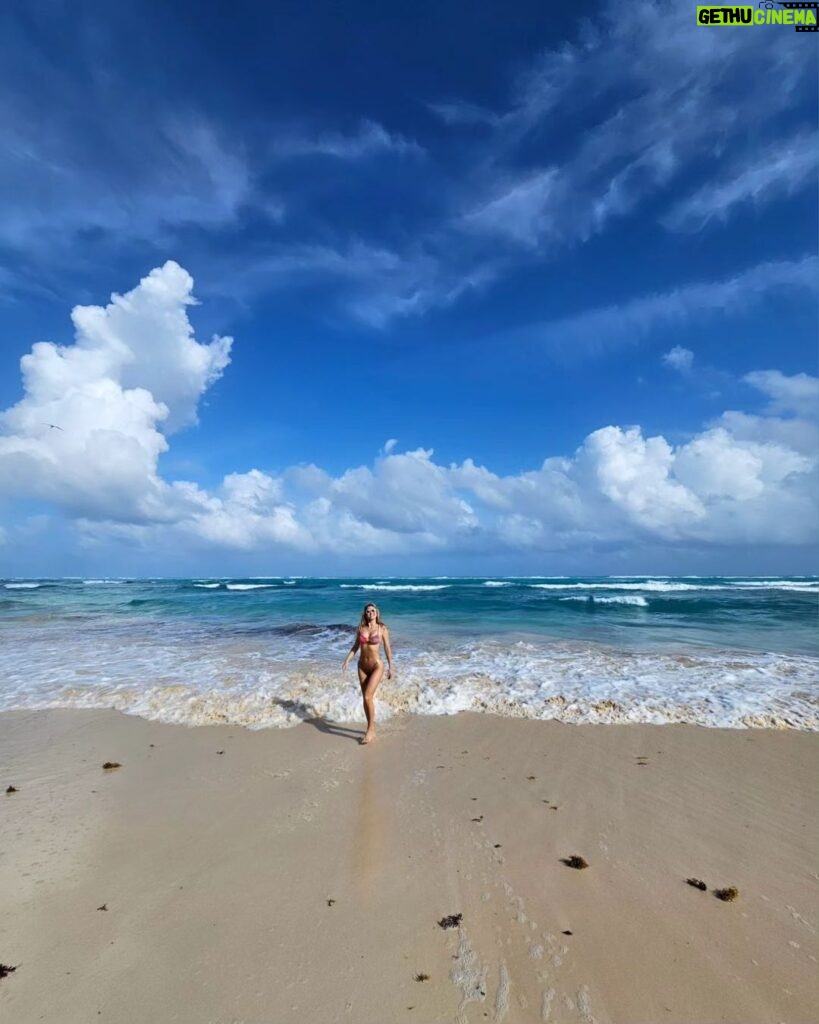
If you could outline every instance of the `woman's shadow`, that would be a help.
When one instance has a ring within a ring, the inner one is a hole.
[[[286,711],[297,716],[304,723],[310,725],[322,733],[353,739],[357,742],[361,740],[364,732],[329,722],[315,714],[314,709],[301,701],[272,698],[272,703]]]

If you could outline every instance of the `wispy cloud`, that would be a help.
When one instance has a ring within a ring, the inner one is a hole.
[[[586,240],[657,195],[685,170],[721,163],[740,124],[757,133],[776,131],[776,121],[810,80],[814,55],[797,50],[782,37],[762,39],[759,33],[710,33],[706,40],[684,5],[639,1],[631,5],[605,4],[593,29],[589,25],[579,41],[542,54],[518,78],[510,107],[491,118],[483,111],[480,119],[494,130],[470,186],[472,197],[458,221],[465,230],[503,237],[528,249]],[[808,174],[807,138],[782,158],[781,171],[790,163],[801,175]],[[470,107],[449,103],[434,108],[448,124],[469,122]],[[765,187],[765,170],[749,173],[738,186],[741,192]],[[574,136],[579,140],[565,155],[551,140]],[[566,132],[566,127],[588,122],[584,133]],[[721,202],[735,203],[734,193],[727,185]],[[520,153],[527,152],[527,168],[520,170]],[[532,154],[542,154],[541,164],[533,163]]]
[[[502,116],[484,107],[462,100],[447,101],[426,104],[429,110],[448,125],[486,125],[497,128],[502,122]]]
[[[484,203],[478,205],[464,214],[461,223],[469,230],[501,236],[528,247],[534,246],[549,230],[548,213],[554,194],[558,172],[554,169],[546,169],[514,182]]]
[[[776,155],[735,173],[738,146],[753,149],[762,137],[775,153],[780,118],[809,87],[816,54],[786,33],[706,32],[696,26],[688,8],[670,0],[606,1],[573,40],[541,53],[510,78],[506,102],[490,107],[449,95],[427,107],[448,129],[424,137],[357,111],[283,126],[279,113],[255,109],[232,122],[158,92],[143,96],[132,88],[104,25],[86,37],[103,39],[102,52],[84,53],[87,78],[46,59],[24,20],[5,45],[20,53],[0,110],[6,158],[0,169],[0,188],[16,198],[0,224],[0,250],[7,250],[6,278],[14,291],[16,267],[35,264],[30,280],[49,281],[49,272],[76,263],[79,240],[84,258],[104,259],[128,246],[174,252],[196,265],[202,282],[228,280],[220,265],[241,247],[243,271],[235,290],[245,296],[290,282],[326,282],[328,299],[357,320],[378,326],[451,304],[514,270],[586,241],[647,208],[667,209],[678,179],[701,181],[710,173],[719,184],[672,206],[667,223],[679,229],[714,220],[749,199],[792,193],[809,179],[814,164],[807,135],[794,138]],[[390,174],[367,173],[381,159],[390,159]]]
[[[395,132],[390,132],[377,122],[364,120],[355,133],[324,132],[312,136],[304,135],[280,139],[273,148],[273,159],[322,155],[346,161],[357,161],[381,154],[422,157],[426,154],[424,148],[415,141]]]
[[[744,381],[767,395],[770,400],[767,413],[771,415],[792,414],[814,420],[819,419],[819,378],[804,373],[788,376],[777,370],[753,371],[743,377]]]
[[[0,222],[0,243],[25,253],[42,254],[72,242],[78,233],[102,232],[130,240],[160,240],[172,228],[191,223],[208,230],[234,223],[243,205],[251,201],[253,188],[251,168],[241,149],[228,141],[218,127],[198,115],[179,115],[152,125],[149,133],[135,128],[124,137],[114,125],[101,128],[100,148],[105,149],[105,159],[95,160],[90,152],[77,153],[74,141],[69,139],[70,123],[46,139],[41,137],[35,121],[6,117],[3,127],[10,145],[0,173],[0,185],[7,194],[16,196]]]
[[[330,306],[375,329],[383,328],[396,318],[424,314],[428,309],[449,307],[464,293],[482,288],[500,273],[501,262],[486,261],[480,265],[460,266],[444,259],[433,251],[419,248],[402,252],[386,247],[375,246],[358,238],[336,245],[276,245],[265,252],[247,255],[238,271],[231,262],[213,264],[203,283],[209,293],[245,299],[262,292],[310,282],[323,283],[335,292]]]
[[[526,328],[527,338],[538,341],[556,355],[572,357],[600,353],[636,344],[656,329],[693,322],[711,316],[740,310],[760,300],[770,293],[787,290],[812,291],[819,289],[819,257],[809,256],[797,261],[784,261],[761,264],[722,281],[694,283],[662,293],[641,297],[620,305],[613,305],[592,310],[573,317]]]
[[[758,155],[755,161],[730,176],[704,186],[674,206],[664,220],[664,224],[673,230],[699,230],[713,220],[724,220],[741,204],[749,201],[757,204],[792,195],[809,184],[816,185],[816,173],[819,166],[819,136],[814,132],[805,132],[783,142],[777,142]]]

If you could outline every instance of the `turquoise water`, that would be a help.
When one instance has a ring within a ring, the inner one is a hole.
[[[391,629],[397,673],[379,692],[380,715],[408,712],[438,714],[469,710],[571,721],[689,721],[705,725],[819,727],[819,633],[817,629],[819,577],[404,578],[400,579],[276,578],[155,580],[0,580],[0,709],[57,706],[112,706],[148,717],[193,724],[225,720],[252,727],[289,725],[312,713],[347,721],[361,717],[354,673],[343,677],[338,670],[364,602],[374,600]]]

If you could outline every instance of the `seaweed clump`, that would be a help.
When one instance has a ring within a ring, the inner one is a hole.
[[[442,929],[447,929],[459,927],[462,921],[463,916],[462,913],[455,914],[443,917],[438,923]]]
[[[430,976],[426,973],[420,972],[413,977],[416,982],[423,982],[429,979]]]
[[[705,891],[707,887],[706,883],[699,879],[693,877],[686,879],[686,883],[691,886],[701,891]]]
[[[17,788],[13,785],[9,785],[5,791],[7,795],[13,793],[18,792]]]
[[[581,870],[589,867],[589,865],[584,858],[578,855],[573,855],[567,858],[563,858],[562,862],[566,865],[575,869]]]
[[[723,888],[714,890],[714,895],[719,899],[725,902],[733,902],[739,897],[739,891],[735,886]]]
[[[101,766],[105,770],[111,770],[116,769],[122,766],[120,763],[116,762],[107,761]]]
[[[0,979],[5,978],[9,974],[17,970],[17,966],[11,966],[0,963]]]

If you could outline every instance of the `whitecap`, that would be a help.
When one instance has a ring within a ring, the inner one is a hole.
[[[228,583],[225,588],[230,591],[245,591],[259,589],[275,588],[275,584],[252,584]]]
[[[819,585],[815,582],[776,580],[737,580],[732,585],[733,587],[742,588],[769,589],[791,591],[795,591],[805,593],[819,593]]]
[[[447,589],[451,585],[445,584],[429,585],[399,584],[340,584],[340,589],[362,589],[370,591],[436,591]]]
[[[577,583],[557,584],[553,583],[537,584],[528,584],[529,588],[548,590],[636,590],[660,592],[693,591],[731,589],[725,586],[697,586],[690,584],[672,582],[666,583],[651,580],[644,583],[625,582],[619,583]]]

